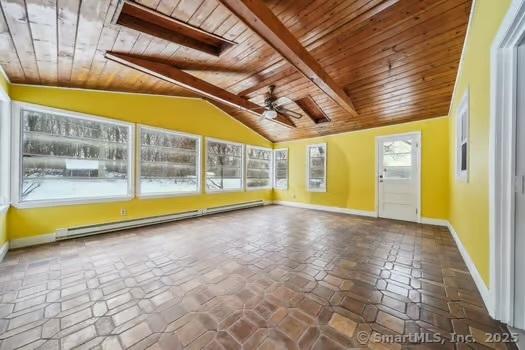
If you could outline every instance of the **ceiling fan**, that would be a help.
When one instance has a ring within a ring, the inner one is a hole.
[[[270,85],[266,94],[264,102],[264,105],[259,107],[264,110],[261,115],[263,119],[269,119],[271,120],[277,118],[278,115],[281,114],[291,118],[298,119],[302,118],[302,114],[296,112],[292,110],[284,108],[283,106],[295,102],[287,97],[281,97],[277,98],[274,94],[275,85]]]

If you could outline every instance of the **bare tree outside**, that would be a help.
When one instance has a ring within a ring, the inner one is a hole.
[[[31,110],[22,110],[22,177],[21,200],[37,200],[91,197],[102,195],[127,195],[129,144],[129,130],[127,126],[116,123],[107,123],[103,121],[72,117],[64,115]]]
[[[240,145],[214,141],[208,141],[207,146],[207,168],[206,170],[207,188],[211,190],[217,190],[240,189],[242,186],[242,146]]]
[[[141,130],[141,193],[145,194],[164,193],[195,192],[199,190],[198,185],[198,158],[199,147],[198,137],[194,137],[143,127]]]
[[[269,149],[264,149],[251,147],[247,146],[247,170],[246,179],[248,188],[266,188],[271,186],[271,171],[272,151]]]
[[[288,150],[277,150],[274,155],[275,159],[274,161],[275,167],[275,184],[276,188],[286,188],[288,179]]]

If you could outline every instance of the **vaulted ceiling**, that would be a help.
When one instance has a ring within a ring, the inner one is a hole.
[[[319,124],[306,116],[293,122],[296,127],[288,127],[262,118],[230,104],[212,101],[222,109],[271,140],[278,141],[316,136],[442,116],[447,114],[460,58],[472,0],[271,0],[264,3],[308,53],[330,81],[351,100],[356,113],[351,113],[316,80],[300,71],[296,62],[291,63],[252,26],[248,27],[239,13],[234,14],[229,9],[234,0],[137,0],[142,6],[233,42],[218,56],[116,24],[114,16],[123,4],[118,0],[0,0],[2,15],[0,19],[0,63],[13,83],[22,83],[196,97],[195,92],[160,77],[145,73],[106,58],[106,52],[138,55],[171,65],[225,91],[225,96],[237,95],[261,106],[269,85],[274,84],[276,97],[285,96],[317,107],[330,120]],[[298,105],[293,103],[285,107],[305,114]]]

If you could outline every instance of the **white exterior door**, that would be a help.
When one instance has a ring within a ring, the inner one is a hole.
[[[396,135],[377,138],[377,151],[378,157],[377,164],[378,212],[379,217],[401,220],[419,222],[420,163],[420,133],[412,133],[414,134]]]
[[[516,166],[515,181],[515,251],[514,255],[515,259],[515,266],[514,270],[515,276],[515,282],[514,303],[515,307],[514,318],[514,326],[521,329],[525,329],[525,227],[525,45],[523,42],[518,48],[518,81],[516,129],[516,157],[515,162]]]

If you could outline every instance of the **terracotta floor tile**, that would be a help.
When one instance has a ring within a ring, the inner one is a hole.
[[[384,334],[454,331],[461,334],[472,334],[482,343],[485,332],[502,333],[503,325],[491,319],[455,244],[446,228],[279,206],[269,206],[113,233],[93,236],[11,251],[0,265],[0,349],[13,349],[24,346],[43,349],[94,348],[110,349],[147,348],[151,350],[180,349],[340,349],[365,346],[378,349],[437,348],[431,344],[389,344],[361,343],[358,338],[362,331],[368,337],[374,332]],[[467,344],[472,348],[488,345],[497,348],[513,348],[508,344]],[[465,344],[446,344],[445,349],[451,345],[463,350]]]

